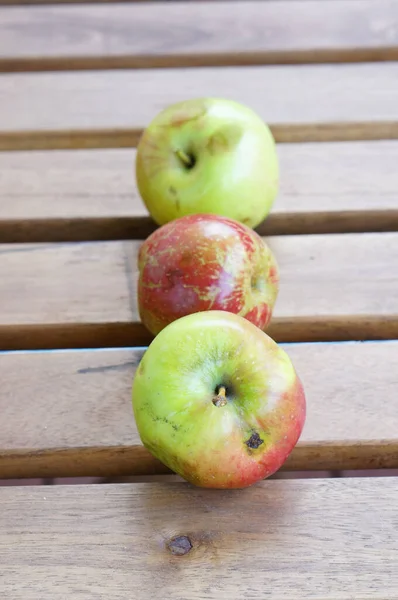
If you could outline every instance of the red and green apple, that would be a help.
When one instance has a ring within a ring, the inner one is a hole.
[[[179,218],[156,229],[141,245],[138,254],[138,287],[137,296],[140,319],[147,329],[155,335],[171,322],[191,313],[212,310],[224,310],[243,316],[261,329],[265,329],[270,322],[279,289],[279,272],[276,259],[266,242],[255,231],[241,223],[225,217],[209,214],[196,214]]]
[[[214,213],[232,218],[254,228],[268,216],[277,194],[279,185],[279,165],[275,142],[268,125],[250,107],[229,99],[217,98],[195,98],[176,103],[166,107],[148,124],[138,143],[135,168],[138,189],[145,206],[158,226],[185,215],[199,213]]]
[[[302,383],[286,351],[264,332],[244,318],[224,311],[209,311],[189,315],[176,320],[160,332],[145,351],[133,381],[132,401],[136,425],[143,444],[150,452],[172,470],[194,485],[211,488],[243,488],[270,476],[282,466],[300,438],[306,415],[306,401]]]

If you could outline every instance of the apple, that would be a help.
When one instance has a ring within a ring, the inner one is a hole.
[[[287,353],[267,334],[242,317],[222,311],[210,311],[188,315],[176,320],[159,333],[146,350],[133,379],[132,402],[135,420],[142,443],[152,454],[173,471],[194,485],[211,488],[244,488],[271,475],[281,467],[298,441],[304,425],[306,413],[306,402],[303,386]]]
[[[156,335],[169,323],[190,313],[212,310],[223,310],[235,313],[247,319],[261,329],[265,329],[271,319],[279,288],[279,269],[274,255],[264,240],[254,230],[235,220],[213,214],[196,214],[179,218],[156,229],[141,245],[138,254],[138,278],[137,301],[141,321],[150,332]]]
[[[253,228],[265,219],[271,209],[278,191],[279,181],[279,166],[274,138],[267,124],[250,108],[235,101],[221,98],[195,98],[170,105],[157,114],[144,131],[138,143],[136,159],[136,181],[141,198],[154,221],[160,225],[185,215],[199,213],[212,213],[232,218]]]

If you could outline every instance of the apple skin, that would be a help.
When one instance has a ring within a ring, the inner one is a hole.
[[[268,477],[279,469],[288,457],[300,437],[306,417],[306,402],[303,386],[287,353],[267,334],[242,317],[222,311],[211,311],[186,316],[168,325],[152,342],[145,352],[133,380],[132,401],[136,425],[143,444],[150,452],[173,471],[195,486],[213,488],[242,488]],[[214,405],[221,385],[226,387],[226,403]]]
[[[142,199],[153,220],[160,225],[185,215],[199,213],[211,213],[229,217],[254,228],[268,216],[278,192],[279,184],[279,165],[275,142],[268,125],[250,108],[235,101],[221,98],[194,98],[168,106],[155,116],[144,131],[138,143],[135,166],[137,186]]]
[[[139,271],[137,297],[140,318],[145,327],[155,336],[167,325],[177,319],[192,313],[211,310],[223,310],[235,313],[247,319],[261,329],[265,329],[270,321],[279,290],[279,269],[274,255],[264,240],[253,230],[239,222],[222,216],[207,214],[198,214],[182,217],[166,224],[154,231],[141,245],[138,254],[138,267]]]

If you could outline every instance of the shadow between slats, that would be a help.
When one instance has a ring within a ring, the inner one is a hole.
[[[18,132],[0,132],[0,151],[46,150],[67,149],[131,148],[136,147],[142,134],[142,129],[89,129],[85,130],[24,131]],[[306,124],[270,124],[270,128],[277,143],[296,143],[342,141],[368,141],[398,139],[398,121],[375,121],[373,122],[342,122]]]
[[[30,219],[10,219],[0,220],[0,243],[78,242],[135,239],[144,240],[158,227],[150,217],[118,217],[106,217]],[[396,210],[372,210],[331,212],[272,214],[255,229],[261,236],[319,234],[375,232],[398,231],[398,209]]]
[[[271,65],[334,64],[352,62],[385,62],[398,60],[398,46],[389,47],[360,49],[350,48],[330,49],[281,51],[225,53],[196,54],[123,56],[100,56],[40,57],[0,58],[0,73],[9,73],[94,70],[123,69],[193,68],[198,67],[213,67]]]
[[[172,473],[169,469],[156,459],[142,446],[122,446],[124,447],[53,449],[37,451],[22,450],[9,452],[0,450],[0,471],[2,479],[15,478],[78,477],[89,477],[93,476],[112,477],[134,475],[150,475]],[[398,444],[396,440],[377,440],[360,444],[351,442],[343,443],[316,444],[298,443],[280,471],[315,470],[370,469],[398,468]]]
[[[94,348],[127,347],[148,345],[154,338],[140,322],[121,322],[119,323],[84,323],[0,325],[0,350],[16,350]],[[318,317],[274,318],[267,332],[272,337],[278,342],[301,342],[367,340],[384,340],[398,338],[398,316],[357,316],[346,317],[330,316]]]

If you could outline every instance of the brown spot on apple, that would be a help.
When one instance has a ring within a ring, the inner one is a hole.
[[[192,255],[190,251],[184,251],[182,254],[180,262],[180,265],[184,267],[191,265],[192,259]]]
[[[250,449],[256,449],[265,442],[262,440],[257,432],[253,432],[250,437],[245,443]]]

